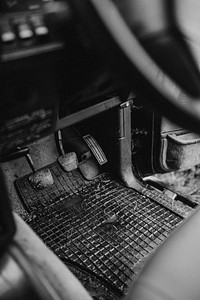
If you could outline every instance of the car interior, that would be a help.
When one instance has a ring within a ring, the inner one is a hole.
[[[188,169],[200,164],[200,33],[200,5],[198,0],[62,0],[1,0],[0,5],[0,165],[0,196],[0,300],[85,300],[89,299],[104,300],[157,300],[200,299],[200,278],[200,214],[198,201],[188,194],[170,189],[165,182],[157,179],[156,175]]]

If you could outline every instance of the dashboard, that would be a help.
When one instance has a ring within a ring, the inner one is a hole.
[[[3,61],[7,59],[12,59],[12,52],[15,52],[14,58],[17,58],[16,51],[25,48],[26,50],[31,47],[37,46],[40,44],[46,44],[52,41],[52,37],[46,24],[44,18],[42,11],[42,4],[49,2],[54,2],[52,1],[43,0],[28,1],[20,0],[22,1],[14,0],[5,0],[0,2],[0,27],[1,57]],[[26,55],[23,52],[21,56]],[[18,57],[20,54],[18,51]]]

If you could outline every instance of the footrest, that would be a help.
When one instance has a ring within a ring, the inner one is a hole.
[[[178,215],[183,218],[187,218],[194,210],[191,206],[187,205],[180,201],[178,201],[169,197],[170,196],[165,195],[161,192],[151,189],[149,189],[145,188],[142,192],[143,194],[153,200],[162,205],[168,209],[174,212]]]
[[[111,178],[108,174],[102,174],[93,180],[89,181],[85,180],[77,169],[70,172],[64,172],[57,163],[55,163],[46,167],[50,170],[54,180],[54,184],[42,190],[37,190],[33,188],[29,181],[30,174],[22,178],[16,180],[16,186],[23,202],[29,213],[26,221],[33,229],[44,241],[65,263],[70,262],[83,268],[95,276],[110,287],[119,295],[125,295],[130,284],[143,266],[147,258],[171,233],[176,226],[179,225],[183,218],[174,211],[151,199],[152,195],[147,194],[143,195],[133,189],[127,188]]]

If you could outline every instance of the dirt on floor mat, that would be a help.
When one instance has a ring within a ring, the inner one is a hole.
[[[119,299],[125,295],[132,280],[138,275],[148,256],[156,250],[171,233],[176,226],[182,221],[182,217],[173,211],[132,189],[123,186],[107,174],[103,174],[91,181],[85,180],[78,169],[66,173],[57,162],[48,166],[53,178],[54,183],[43,189],[38,189],[32,185],[29,179],[31,174],[16,180],[16,186],[22,201],[28,213],[25,220],[32,228],[55,253],[61,260],[75,269],[80,276],[81,272],[88,274],[90,283],[95,278],[98,283],[104,286],[105,295],[97,296],[93,290],[86,285],[92,296],[96,299]]]

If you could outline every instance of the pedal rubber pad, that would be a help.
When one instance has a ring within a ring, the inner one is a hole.
[[[58,160],[59,163],[64,170],[68,172],[78,168],[78,161],[77,156],[75,152],[70,152],[68,153],[67,153],[59,157]]]
[[[98,143],[94,137],[89,134],[87,136],[86,134],[83,138],[86,143],[95,157],[97,161],[100,164],[98,165],[102,165],[106,163],[107,163],[107,159],[105,154],[101,147]]]
[[[51,185],[55,183],[54,182],[51,172],[47,167],[46,169],[40,170],[33,173],[29,176],[29,180],[33,187],[36,189],[40,190],[46,188]]]

